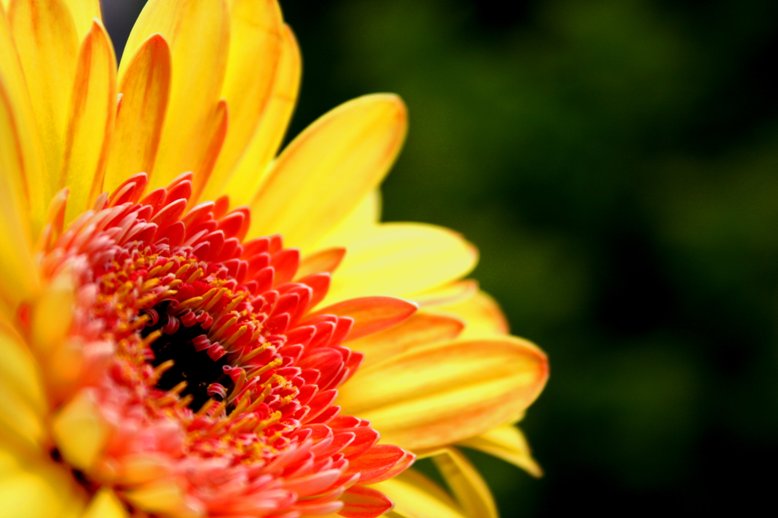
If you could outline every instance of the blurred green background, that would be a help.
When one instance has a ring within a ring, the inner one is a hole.
[[[552,369],[550,384],[523,424],[546,476],[536,481],[510,465],[478,456],[504,516],[557,516],[570,512],[595,512],[600,516],[648,516],[735,509],[771,498],[778,455],[778,238],[778,84],[775,71],[778,48],[778,2],[753,0],[731,1],[559,0],[510,2],[463,0],[351,0],[280,3],[301,44],[305,66],[301,96],[290,135],[339,103],[367,92],[397,91],[410,107],[411,129],[404,153],[384,186],[386,219],[434,222],[460,230],[482,250],[476,277],[502,304],[516,334],[535,340],[549,353]],[[143,2],[122,2],[129,17]],[[107,21],[116,34],[122,34],[116,19]]]

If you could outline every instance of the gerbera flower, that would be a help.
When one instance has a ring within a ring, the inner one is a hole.
[[[375,516],[388,511],[404,516],[494,515],[489,489],[455,445],[477,448],[536,472],[521,434],[511,426],[543,388],[548,373],[544,354],[527,341],[508,336],[499,309],[473,282],[460,280],[475,266],[475,250],[456,233],[430,225],[379,222],[376,189],[399,151],[406,129],[405,109],[397,96],[382,94],[355,99],[324,115],[276,157],[297,94],[300,72],[299,52],[274,0],[150,0],[137,20],[118,68],[97,0],[10,0],[0,12],[0,486],[3,512],[13,516],[301,516],[312,515]],[[409,468],[419,456],[432,456],[449,485],[450,493]]]

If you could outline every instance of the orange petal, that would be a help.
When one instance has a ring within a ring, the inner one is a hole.
[[[268,177],[251,205],[253,214],[258,215],[252,222],[251,235],[283,234],[286,245],[305,248],[320,240],[327,231],[346,217],[382,180],[397,156],[406,132],[407,122],[405,106],[398,97],[388,94],[377,94],[352,100],[336,108],[316,121],[290,144],[276,161]]]
[[[344,301],[318,310],[315,314],[332,314],[343,317],[349,317],[354,319],[354,324],[347,339],[355,339],[382,330],[399,323],[411,316],[418,309],[415,304],[404,300],[390,297],[366,297]]]
[[[338,402],[345,412],[370,420],[385,441],[413,451],[436,448],[475,436],[499,425],[515,421],[524,409],[537,398],[549,376],[546,355],[530,342],[513,337],[505,338],[449,342],[415,349],[360,370],[341,390]]]
[[[392,506],[391,501],[382,493],[374,489],[363,486],[354,486],[346,491],[341,499],[344,503],[344,507],[337,513],[348,518],[367,518],[377,516],[384,512],[389,510]]]
[[[101,191],[108,145],[115,112],[116,96],[116,65],[114,51],[108,35],[103,27],[95,21],[80,50],[68,118],[69,122],[66,135],[61,177],[61,184],[70,187],[70,195],[66,211],[66,220],[71,221],[74,216],[82,213],[93,201]]]
[[[111,192],[130,176],[140,172],[149,172],[153,169],[168,102],[171,74],[170,52],[166,41],[159,35],[154,35],[143,44],[128,66],[119,87],[121,98],[117,113],[114,133],[106,171],[105,190]]]
[[[349,342],[348,347],[365,354],[365,367],[372,365],[416,347],[429,345],[438,342],[449,341],[457,337],[464,328],[463,322],[458,319],[452,317],[424,312],[418,312],[400,324],[380,332]]]

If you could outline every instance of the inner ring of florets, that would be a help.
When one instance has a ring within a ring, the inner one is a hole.
[[[206,514],[234,506],[242,514],[261,516],[286,509],[295,514],[335,512],[341,508],[340,496],[356,487],[390,478],[410,466],[414,456],[398,447],[378,443],[379,436],[366,420],[342,415],[335,403],[338,387],[354,373],[363,357],[343,345],[355,321],[316,307],[327,295],[329,272],[300,272],[299,252],[284,248],[278,236],[244,240],[248,225],[248,210],[228,211],[225,200],[189,207],[191,176],[185,175],[166,188],[145,193],[146,176],[138,174],[65,229],[60,216],[48,231],[41,264],[44,275],[51,279],[66,272],[77,285],[76,304],[70,334],[86,358],[109,357],[76,382],[62,400],[85,394],[96,404],[110,436],[93,463],[74,465],[87,479],[114,486],[130,505],[153,510],[132,488],[175,483],[183,490],[185,507]],[[384,496],[372,492],[377,514],[390,506]],[[154,469],[137,472],[138,463],[152,463]]]

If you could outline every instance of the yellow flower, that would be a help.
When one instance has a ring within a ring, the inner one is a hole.
[[[524,439],[513,425],[541,391],[548,376],[545,355],[531,343],[508,335],[499,308],[470,281],[464,280],[477,260],[473,247],[452,231],[428,225],[380,222],[377,189],[399,150],[406,131],[405,107],[390,94],[366,96],[344,104],[319,119],[276,156],[297,95],[301,64],[296,43],[273,0],[150,0],[135,25],[118,68],[97,0],[10,0],[0,10],[0,400],[0,503],[10,516],[295,516],[340,514],[344,516],[493,516],[496,512],[487,486],[456,446],[479,449],[537,473]],[[431,456],[450,486],[450,494],[409,467],[418,456]]]

